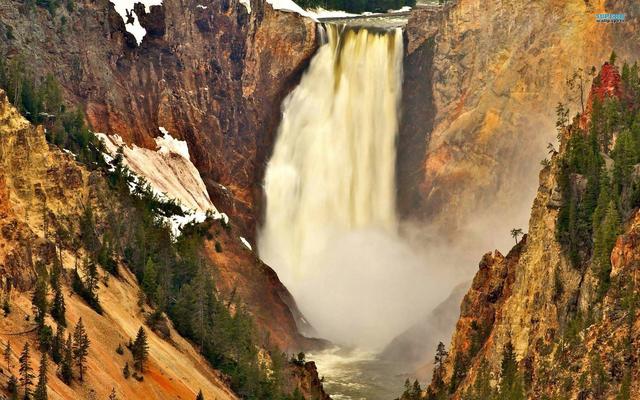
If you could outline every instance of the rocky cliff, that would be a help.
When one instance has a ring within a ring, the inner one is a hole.
[[[154,149],[162,126],[174,137],[187,142],[192,161],[198,169],[214,205],[231,216],[235,242],[242,236],[253,242],[256,219],[260,216],[262,174],[279,120],[281,101],[296,82],[317,46],[315,23],[294,13],[274,11],[265,0],[252,0],[250,13],[240,1],[189,1],[165,0],[161,6],[136,6],[134,12],[147,33],[139,45],[109,1],[73,1],[74,7],[58,7],[54,15],[41,7],[29,7],[25,2],[14,0],[0,4],[0,31],[6,39],[0,40],[0,52],[7,62],[19,58],[28,60],[28,69],[37,79],[52,73],[61,84],[66,104],[81,107],[94,131],[122,137],[127,144]],[[220,262],[226,269],[218,284],[224,290],[238,289],[259,321],[278,343],[288,348],[304,345],[295,325],[306,328],[293,300],[272,271],[242,246],[227,246],[226,255],[233,258],[233,263]],[[218,261],[219,255],[212,251],[212,257]]]
[[[206,183],[214,204],[235,217],[245,236],[253,238],[255,225],[254,208],[261,198],[260,186],[264,167],[279,120],[281,101],[295,83],[317,46],[315,23],[294,13],[274,11],[265,0],[252,0],[251,13],[238,1],[187,1],[167,0],[160,6],[134,8],[147,33],[139,47],[110,1],[75,1],[73,11],[59,6],[54,17],[42,7],[30,8],[18,0],[5,2],[1,6],[0,26],[7,39],[0,42],[0,53],[8,58],[23,54],[36,76],[53,73],[62,85],[69,103],[83,105],[89,122],[97,132],[120,135],[127,143],[155,149],[154,137],[159,136],[158,127],[164,127],[177,138],[186,140],[195,163]],[[231,194],[222,189],[221,185],[229,189]]]
[[[639,55],[638,41],[628,39],[637,36],[639,8],[635,2],[587,1],[580,0],[508,1],[457,0],[440,9],[425,7],[413,9],[406,31],[406,50],[403,118],[399,144],[398,173],[399,207],[405,217],[418,218],[438,227],[446,235],[474,235],[474,225],[487,222],[482,219],[486,215],[490,221],[502,220],[513,225],[526,223],[527,205],[534,196],[538,159],[544,157],[546,144],[555,140],[555,106],[559,101],[568,102],[574,111],[579,109],[580,98],[575,92],[569,93],[565,81],[579,68],[588,71],[605,59],[614,48],[622,59],[633,60]],[[627,13],[627,22],[616,24],[596,23],[595,14],[601,12]],[[503,240],[477,237],[487,245],[507,245],[506,233]],[[505,232],[513,226],[504,226]]]
[[[0,90],[0,291],[4,306],[0,324],[0,340],[3,350],[9,342],[13,350],[9,357],[11,368],[3,363],[0,379],[3,394],[11,375],[18,375],[18,358],[25,343],[30,343],[33,350],[39,347],[31,297],[37,271],[59,259],[63,268],[63,276],[70,276],[87,249],[60,244],[60,227],[65,227],[69,240],[78,234],[77,222],[88,203],[104,204],[106,183],[99,174],[92,173],[75,161],[73,156],[47,143],[43,127],[33,127],[8,103],[5,93]],[[212,368],[193,346],[168,325],[168,338],[149,330],[149,356],[148,371],[143,381],[123,377],[122,370],[125,362],[132,362],[130,353],[119,354],[115,351],[119,345],[125,346],[145,322],[147,309],[138,307],[139,288],[135,277],[123,267],[119,279],[108,279],[107,274],[102,273],[98,289],[106,313],[99,315],[65,284],[63,289],[69,330],[82,317],[91,341],[84,381],[66,385],[54,367],[49,366],[49,398],[58,399],[83,398],[107,398],[113,388],[121,399],[156,399],[194,398],[200,389],[207,398],[236,399],[224,376]],[[31,367],[38,370],[39,358],[33,354]],[[47,324],[55,325],[51,318],[47,318]]]
[[[513,398],[630,399],[639,396],[637,368],[638,344],[637,326],[638,322],[636,274],[637,265],[638,203],[626,197],[631,189],[625,185],[638,179],[635,171],[623,179],[620,170],[637,168],[637,158],[621,159],[628,139],[625,124],[599,125],[617,116],[636,115],[638,97],[635,80],[627,78],[637,73],[637,67],[626,67],[621,79],[617,67],[606,63],[594,81],[585,113],[577,116],[569,126],[561,126],[561,147],[544,166],[539,176],[539,187],[531,212],[528,234],[505,256],[496,251],[483,256],[471,288],[462,302],[459,317],[446,360],[435,372],[428,396],[479,399],[493,391],[495,398]],[[602,160],[590,174],[575,165],[578,160]],[[593,189],[599,191],[597,206],[588,201]],[[620,104],[619,111],[603,111],[604,104]],[[590,139],[595,152],[576,147]],[[576,235],[588,235],[576,248],[571,247],[578,240]],[[509,372],[509,361],[513,360],[517,373]],[[580,230],[571,231],[577,222]]]

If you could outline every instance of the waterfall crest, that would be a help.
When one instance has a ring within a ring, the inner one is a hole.
[[[323,311],[316,310],[308,304],[317,300],[317,286],[330,285],[326,293],[337,300],[336,306],[353,304],[354,299],[348,297],[353,288],[336,286],[337,274],[373,270],[365,259],[390,237],[396,237],[395,180],[396,147],[402,80],[403,45],[401,29],[372,30],[327,24],[320,36],[323,42],[298,86],[283,102],[283,116],[273,154],[266,171],[264,186],[266,197],[266,218],[259,240],[260,256],[274,268],[298,301],[303,311],[322,333],[323,324],[331,324],[332,305]],[[367,293],[351,293],[356,300],[362,302],[367,297]],[[334,250],[345,247],[350,254],[337,255]],[[363,231],[371,233],[366,239],[352,234]],[[377,288],[371,294],[376,296]]]

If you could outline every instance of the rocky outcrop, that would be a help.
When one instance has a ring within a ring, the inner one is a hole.
[[[127,143],[155,149],[154,137],[159,136],[158,127],[164,127],[175,137],[187,141],[194,163],[199,170],[217,207],[235,218],[244,236],[252,239],[262,194],[260,187],[263,171],[279,121],[281,101],[295,83],[317,46],[315,23],[294,13],[274,11],[265,0],[253,0],[251,14],[239,1],[165,0],[161,6],[154,6],[147,12],[143,6],[136,6],[135,11],[147,33],[140,46],[136,46],[134,37],[126,31],[124,23],[108,0],[90,1],[76,1],[72,12],[60,6],[55,17],[39,6],[29,10],[18,1],[9,1],[0,6],[0,26],[12,31],[11,39],[0,42],[0,53],[11,57],[21,54],[30,60],[29,66],[38,77],[52,72],[64,87],[69,103],[83,106],[90,123],[96,131],[121,136]]]
[[[623,224],[611,255],[611,272],[602,279],[603,270],[597,261],[589,260],[590,249],[580,249],[588,260],[577,264],[571,260],[567,250],[559,241],[560,209],[569,200],[563,197],[560,180],[566,164],[567,139],[572,135],[586,135],[580,127],[584,116],[588,122],[592,115],[588,112],[564,130],[562,145],[540,172],[538,192],[532,207],[528,234],[504,257],[498,253],[485,255],[476,274],[472,287],[463,300],[450,351],[442,374],[453,399],[460,399],[476,380],[482,368],[487,368],[493,386],[499,386],[503,351],[508,343],[512,344],[521,371],[528,398],[532,399],[561,397],[582,399],[599,398],[635,398],[639,395],[637,383],[639,378],[635,367],[640,341],[635,329],[638,323],[636,274],[638,254],[637,247],[639,215],[636,208]],[[611,96],[626,98],[616,67],[606,63],[592,86],[586,110],[592,110],[592,101]],[[573,191],[585,194],[587,177],[573,173],[570,177]],[[610,280],[611,286],[602,286],[600,279]],[[626,390],[629,397],[615,397]],[[601,154],[610,154],[607,147]]]
[[[65,385],[50,362],[48,377],[48,396],[56,399],[107,398],[113,388],[119,398],[136,399],[157,399],[194,398],[200,389],[207,398],[232,400],[237,398],[225,382],[226,378],[218,371],[214,370],[192,345],[175,331],[170,323],[166,327],[170,340],[148,329],[149,345],[149,361],[144,380],[126,379],[122,372],[125,361],[132,365],[130,353],[117,354],[116,347],[127,344],[145,322],[147,310],[138,305],[139,287],[135,277],[122,265],[118,279],[101,273],[97,289],[104,308],[104,315],[97,314],[76,294],[69,290],[69,277],[86,250],[78,245],[68,246],[62,243],[72,239],[74,243],[80,243],[78,222],[84,209],[90,202],[99,206],[100,213],[115,205],[113,199],[105,195],[107,184],[99,173],[90,171],[75,161],[73,156],[47,143],[43,127],[33,127],[9,103],[4,92],[0,89],[0,298],[10,311],[4,309],[0,321],[0,345],[4,348],[10,341],[13,351],[10,355],[12,367],[8,368],[4,361],[0,376],[0,385],[4,396],[9,376],[18,374],[18,358],[25,343],[30,343],[32,349],[39,348],[31,297],[36,271],[59,260],[63,268],[62,278],[68,330],[82,317],[91,341],[84,382],[77,381],[70,385]],[[38,370],[39,357],[32,355],[32,368]],[[45,323],[55,327],[55,322],[47,316]]]
[[[627,38],[637,36],[639,10],[637,4],[574,0],[567,1],[549,0],[539,1],[459,0],[441,9],[419,7],[413,10],[406,31],[406,52],[402,126],[399,143],[399,208],[405,217],[420,218],[452,237],[472,228],[478,216],[507,222],[512,226],[525,223],[530,199],[535,196],[535,180],[539,160],[545,157],[546,144],[555,140],[555,107],[559,101],[569,102],[574,111],[579,107],[576,93],[568,93],[565,81],[578,67],[588,71],[616,50],[620,60],[635,60],[640,53],[638,42]],[[627,13],[626,22],[617,24],[596,23],[595,14],[601,12]],[[486,245],[496,246],[495,240]]]
[[[164,0],[162,6],[144,7],[137,5],[134,10],[147,34],[139,46],[108,0],[75,0],[75,8],[58,7],[55,17],[41,7],[27,8],[21,1],[11,0],[0,5],[0,32],[8,36],[0,42],[0,54],[8,59],[24,57],[36,78],[51,73],[62,83],[67,104],[84,108],[88,121],[95,131],[110,135],[119,134],[127,144],[156,149],[155,137],[161,135],[158,127],[164,127],[173,137],[187,141],[191,158],[202,176],[212,201],[219,211],[227,213],[232,221],[234,246],[226,246],[225,256],[230,262],[221,261],[224,271],[217,283],[228,295],[235,286],[256,316],[260,326],[271,332],[274,340],[285,347],[305,347],[296,325],[305,325],[292,298],[271,269],[262,263],[239,242],[240,235],[252,242],[257,218],[260,214],[262,176],[279,121],[281,100],[295,84],[317,46],[315,23],[294,13],[276,11],[264,0],[252,0],[251,13],[237,0],[187,0]],[[211,246],[211,257],[217,261],[220,257]]]

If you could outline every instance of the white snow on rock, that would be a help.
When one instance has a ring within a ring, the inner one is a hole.
[[[243,237],[239,237],[242,243],[250,250],[252,250],[252,247],[248,241]]]
[[[103,141],[108,152],[104,155],[107,162],[111,161],[121,147],[123,151],[123,162],[135,175],[145,179],[155,194],[161,198],[176,200],[187,215],[183,216],[173,216],[168,219],[175,237],[179,236],[181,228],[191,222],[202,222],[209,216],[215,219],[221,219],[226,224],[230,223],[227,215],[219,212],[211,201],[199,172],[190,160],[187,143],[172,137],[168,131],[162,127],[158,129],[163,135],[155,139],[158,149],[154,150],[126,145],[120,136],[95,133],[97,137]],[[129,185],[133,192],[140,181],[136,179],[134,184]]]
[[[305,10],[298,5],[292,0],[267,0],[268,4],[269,2],[275,10],[279,10],[287,12],[293,12],[312,19],[317,21],[317,18],[311,13]]]
[[[247,12],[251,13],[251,7],[250,0],[240,0],[240,3],[246,8]]]
[[[115,9],[120,15],[125,23],[125,26],[128,32],[132,33],[136,39],[136,40],[139,45],[146,34],[146,30],[139,23],[137,15],[133,12],[134,4],[139,2],[144,4],[146,7],[146,11],[149,12],[149,7],[155,5],[161,5],[163,0],[110,0],[114,5]],[[134,24],[127,24],[127,18],[126,11],[128,10],[132,13],[134,20]]]

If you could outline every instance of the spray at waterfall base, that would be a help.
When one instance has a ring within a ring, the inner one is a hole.
[[[341,344],[378,349],[417,319],[411,309],[420,304],[431,304],[446,295],[422,257],[398,232],[395,198],[395,173],[399,102],[401,98],[403,47],[401,29],[369,30],[328,24],[326,30],[325,43],[321,46],[300,83],[283,103],[283,117],[273,155],[268,165],[265,178],[266,219],[259,241],[260,254],[278,273],[320,336]]]

